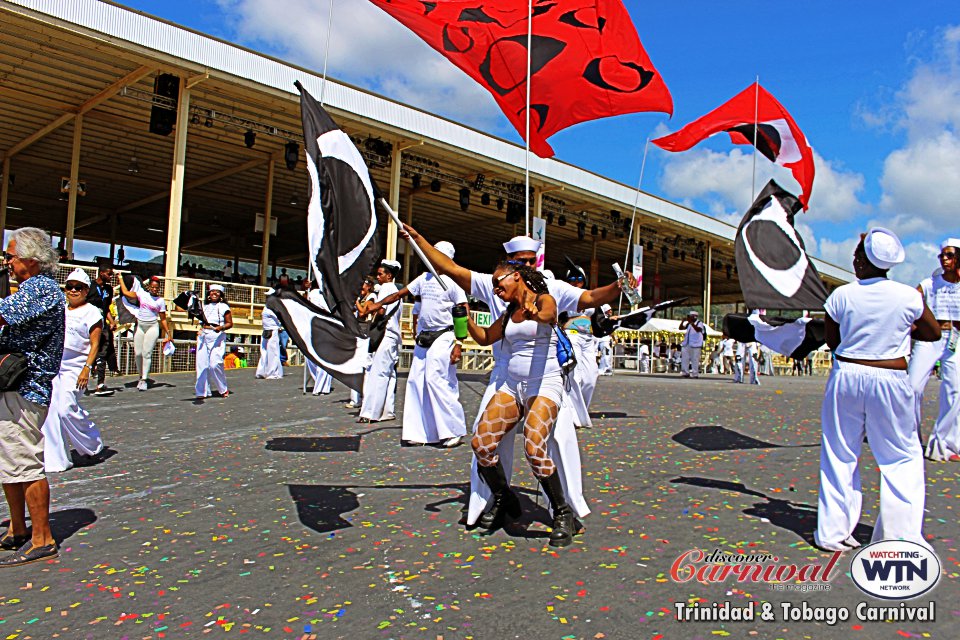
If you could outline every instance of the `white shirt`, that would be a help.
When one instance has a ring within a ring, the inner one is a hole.
[[[925,279],[920,283],[924,296],[924,300],[937,320],[948,321],[955,321],[960,320],[960,282],[956,283],[947,282],[940,274],[933,277]]]
[[[203,312],[208,324],[215,326],[223,326],[225,319],[225,315],[230,312],[229,306],[225,303],[221,302],[215,303],[210,302],[203,305]],[[214,331],[209,328],[204,331]]]
[[[702,347],[704,342],[704,334],[703,336],[704,326],[698,319],[688,324],[686,328],[684,337],[680,346],[692,347],[693,348]],[[701,330],[699,331],[693,327],[697,327]]]
[[[650,357],[650,351],[649,347],[645,344],[641,343],[638,350],[638,353],[641,359],[646,359]]]
[[[421,297],[417,331],[435,331],[453,326],[452,309],[455,305],[465,304],[467,300],[465,292],[448,276],[441,276],[441,280],[447,287],[445,291],[434,276],[429,272],[420,275],[406,286],[412,295]]]
[[[508,375],[517,380],[533,380],[552,375],[560,375],[561,371],[557,356],[557,337],[551,325],[531,320],[526,320],[519,322],[508,321],[503,336],[511,354],[508,366]]]
[[[394,334],[397,339],[401,338],[400,321],[400,313],[398,309],[391,317],[387,323],[385,330],[385,334]],[[376,300],[379,302],[388,296],[399,291],[399,290],[394,282],[388,282],[380,285]],[[385,307],[383,313],[388,315],[402,303],[399,300],[394,303]]]
[[[492,317],[496,318],[503,314],[507,306],[493,291],[492,274],[485,274],[471,271],[471,295],[485,303],[490,309]],[[579,301],[585,290],[576,288],[565,282],[547,279],[546,282],[549,294],[555,299],[558,313],[578,313]]]
[[[722,355],[726,357],[732,357],[734,354],[734,340],[730,338],[721,341]]]
[[[278,317],[273,311],[268,308],[264,307],[261,317],[263,330],[268,331],[282,328]]]
[[[148,322],[156,321],[161,313],[166,313],[166,307],[165,301],[162,296],[156,298],[146,290],[141,289],[135,293],[139,300],[139,306],[137,314],[137,320]]]
[[[828,297],[824,305],[825,312],[839,325],[841,342],[835,353],[844,357],[868,360],[892,359],[908,355],[910,351],[910,333],[912,325],[921,317],[924,307],[923,299],[917,289],[880,277],[856,281],[839,287]]]
[[[88,355],[91,347],[90,332],[92,327],[103,320],[102,312],[92,304],[86,303],[72,310],[67,304],[65,314],[64,359],[68,358],[68,351],[74,355]]]

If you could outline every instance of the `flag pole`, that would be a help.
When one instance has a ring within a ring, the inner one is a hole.
[[[329,0],[328,17],[328,22],[325,48],[321,90],[320,95],[320,102],[321,106],[324,106],[324,97],[327,81],[327,69],[329,54],[332,28],[333,6],[333,0]]]
[[[636,193],[631,216],[630,230],[627,239],[627,245],[624,258],[624,267],[626,270],[630,250],[633,239],[633,235],[635,223],[636,213],[642,185],[650,139],[649,135],[645,143],[640,172]],[[623,292],[621,291],[618,302],[618,315],[620,315],[622,306]]]
[[[525,101],[526,105],[525,114],[525,201],[525,234],[530,236],[530,129],[531,81],[532,35],[532,4],[533,0],[528,0],[527,58],[526,61],[526,96]]]
[[[447,286],[439,276],[432,264],[417,244],[408,238],[408,245],[412,247],[415,252],[430,272],[437,280],[442,289],[446,292]],[[400,220],[398,215],[390,206],[386,199],[382,197],[378,201],[397,225],[399,229],[403,229],[403,224]]]
[[[759,116],[758,112],[759,106],[759,75],[756,76],[755,91],[755,114],[754,127],[752,175],[751,193],[748,202],[752,202],[756,195],[755,183],[756,179],[757,146],[758,140],[758,126]]]

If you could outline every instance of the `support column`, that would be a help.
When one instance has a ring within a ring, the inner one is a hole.
[[[271,157],[268,163],[268,170],[266,194],[264,206],[264,222],[262,238],[262,245],[260,265],[260,285],[266,285],[267,270],[269,262],[270,233],[272,221],[272,207],[275,165],[275,160]],[[276,269],[276,265],[274,265],[274,273]]]
[[[543,191],[541,187],[538,186],[534,188],[534,210],[533,215],[537,218],[542,218]]]
[[[110,245],[109,256],[111,263],[114,260],[116,241],[118,221],[118,214],[115,213],[110,216]]]
[[[405,248],[404,256],[402,276],[407,283],[411,280],[410,275],[411,255],[413,251],[409,246]],[[414,195],[412,191],[408,196],[406,204],[406,209],[404,219],[405,223],[412,226],[413,210],[413,203]]]
[[[710,242],[706,243],[706,254],[704,278],[703,297],[702,301],[704,322],[710,324],[711,291],[712,293],[712,246]]]
[[[6,228],[6,223],[8,202],[11,164],[9,155],[6,155],[2,162],[2,169],[0,169],[2,173],[2,186],[0,186],[0,240],[1,242]]]
[[[597,258],[597,248],[598,244],[597,237],[592,237],[592,247],[590,268],[588,288],[595,288],[598,286],[599,268],[599,264]]]
[[[65,234],[65,250],[69,259],[73,259],[73,247],[76,219],[76,209],[79,190],[79,167],[82,136],[83,114],[77,114],[74,119],[74,130],[70,171],[67,216]]]
[[[402,151],[399,142],[395,142],[392,147],[390,179],[390,193],[389,204],[394,211],[399,211],[399,203],[401,176],[401,161]],[[390,218],[387,222],[386,251],[385,255],[386,259],[392,260],[396,260],[397,254],[398,230],[395,222]],[[403,277],[408,277],[404,272]]]
[[[180,251],[180,238],[184,188],[185,184],[185,161],[189,119],[190,91],[187,87],[187,78],[181,78],[178,100],[178,109],[175,133],[173,169],[170,188],[170,196],[167,231],[167,239],[165,269],[165,277],[171,279],[176,278]]]

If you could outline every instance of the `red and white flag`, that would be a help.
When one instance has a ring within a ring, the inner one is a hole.
[[[675,152],[685,151],[707,138],[717,133],[726,132],[734,144],[753,145],[756,133],[756,149],[771,161],[790,169],[801,188],[800,202],[807,210],[815,172],[813,153],[798,125],[784,107],[767,91],[757,83],[747,88],[724,104],[672,134],[653,140],[654,144],[668,151]]]

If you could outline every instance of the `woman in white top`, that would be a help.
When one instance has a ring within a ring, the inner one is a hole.
[[[278,316],[270,309],[264,306],[261,317],[262,325],[262,333],[260,345],[260,356],[255,374],[257,379],[281,379],[283,375],[283,369],[280,357],[280,344],[279,333],[281,326]],[[271,288],[267,292],[267,296],[275,294],[275,290]]]
[[[486,328],[478,327],[471,317],[468,326],[471,334],[479,345],[488,345],[503,340],[502,350],[509,355],[506,377],[484,410],[471,443],[478,462],[478,472],[490,488],[494,499],[493,516],[489,530],[493,531],[501,526],[506,514],[516,519],[521,513],[519,502],[508,486],[497,451],[500,442],[524,417],[524,442],[526,457],[550,502],[554,518],[549,540],[550,546],[565,546],[571,544],[574,531],[573,513],[566,501],[556,467],[548,452],[548,444],[564,394],[563,374],[557,356],[557,305],[540,273],[529,267],[506,261],[500,263],[492,276],[493,290],[498,297],[508,304],[506,312]]]
[[[941,268],[930,277],[922,281],[918,288],[941,327],[942,337],[938,343],[916,343],[909,365],[910,380],[916,395],[916,411],[918,428],[920,424],[922,400],[927,381],[935,363],[940,361],[940,376],[939,413],[926,447],[925,454],[929,459],[939,461],[960,461],[960,358],[957,354],[957,335],[960,331],[960,260],[957,255],[960,250],[960,238],[948,238],[941,243],[939,258]]]
[[[205,322],[200,328],[197,339],[195,396],[198,401],[210,396],[211,380],[221,397],[228,397],[230,393],[227,386],[224,368],[226,333],[233,326],[231,310],[224,300],[224,289],[222,285],[214,284],[209,286],[207,298],[203,307]]]
[[[922,533],[925,490],[923,454],[916,433],[913,391],[908,381],[906,356],[910,353],[910,338],[928,341],[940,340],[940,327],[916,289],[886,279],[888,270],[904,260],[905,253],[899,239],[887,229],[875,228],[862,236],[854,254],[853,265],[858,281],[838,287],[825,302],[825,339],[836,358],[827,383],[821,415],[822,435],[818,519],[815,542],[822,549],[832,551],[849,549],[860,544],[852,535],[860,517],[862,499],[858,464],[865,435],[880,470],[880,509],[872,540],[902,539],[925,545]]]
[[[167,323],[165,302],[162,296],[160,279],[155,276],[150,279],[146,290],[134,280],[133,290],[127,288],[123,277],[119,278],[122,296],[138,305],[137,318],[137,325],[134,336],[135,361],[140,378],[137,387],[137,391],[146,391],[148,387],[148,380],[152,362],[153,351],[160,335],[161,327],[165,338],[162,345],[172,341],[172,335]]]
[[[101,310],[85,301],[92,281],[82,269],[76,269],[68,275],[65,285],[66,307],[64,347],[60,370],[52,383],[51,404],[43,425],[44,441],[44,467],[47,472],[61,472],[73,467],[70,451],[70,442],[81,456],[95,456],[103,450],[101,434],[87,412],[80,404],[80,400],[89,380],[92,364],[96,360],[102,329],[103,320]]]

